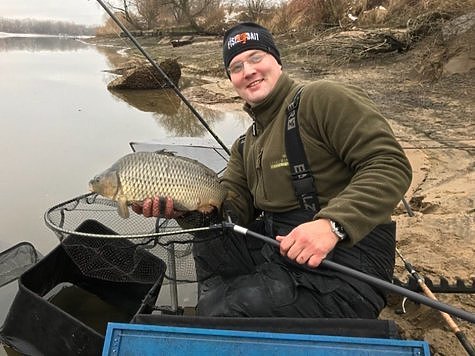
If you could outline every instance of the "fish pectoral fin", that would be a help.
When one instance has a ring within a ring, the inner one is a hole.
[[[120,196],[117,198],[118,206],[118,213],[123,219],[128,218],[130,215],[128,207],[127,200],[125,196]]]
[[[199,205],[197,209],[199,212],[204,213],[211,213],[214,209],[218,209],[219,210],[221,206],[221,202],[215,201],[217,200],[210,199],[207,203]]]
[[[197,208],[197,209],[199,212],[207,214],[212,212],[216,207],[214,205],[208,204],[206,205],[202,205]]]

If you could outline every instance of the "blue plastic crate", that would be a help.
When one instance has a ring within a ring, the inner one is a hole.
[[[279,355],[330,355],[334,356],[383,355],[397,355],[426,356],[430,355],[428,342],[423,341],[348,337],[279,333],[195,328],[133,324],[109,323],[107,329],[103,351],[103,356],[150,355],[244,355],[248,356]]]

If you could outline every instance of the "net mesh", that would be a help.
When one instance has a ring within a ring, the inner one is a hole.
[[[5,285],[16,279],[32,265],[36,263],[41,258],[41,254],[37,251],[33,245],[27,242],[22,242],[0,253],[0,287]]]
[[[113,201],[98,196],[94,194],[85,194],[50,208],[45,214],[46,225],[56,233],[68,255],[85,276],[111,281],[129,281],[146,282],[157,274],[156,267],[153,261],[149,261],[148,256],[152,255],[164,261],[167,266],[164,283],[171,281],[186,283],[196,282],[197,278],[192,250],[193,243],[201,243],[218,237],[222,234],[220,229],[200,228],[182,228],[174,219],[148,218],[130,211],[130,217],[126,219],[121,218],[117,211],[117,204]],[[187,220],[187,225],[195,226],[199,223],[200,216]],[[197,233],[202,234],[200,239],[194,238]]]

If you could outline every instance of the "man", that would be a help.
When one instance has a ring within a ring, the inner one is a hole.
[[[391,220],[391,213],[408,188],[411,180],[410,164],[387,122],[364,92],[358,88],[322,80],[304,86],[294,81],[283,70],[279,52],[269,31],[257,24],[248,22],[236,25],[224,34],[223,55],[226,72],[236,91],[245,102],[244,109],[255,120],[244,136],[235,142],[221,183],[238,195],[224,204],[234,222],[274,237],[280,242],[280,251],[229,233],[220,239],[205,243],[196,243],[194,253],[199,276],[212,275],[201,284],[197,313],[210,316],[250,316],[376,318],[385,304],[384,292],[342,273],[317,266],[326,258],[382,279],[391,281],[394,265],[395,239],[395,225]],[[174,216],[172,200],[157,198],[144,202],[143,208],[134,208],[146,216],[158,215],[161,201],[166,216]]]

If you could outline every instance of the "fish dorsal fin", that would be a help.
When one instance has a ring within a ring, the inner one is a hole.
[[[190,158],[188,157],[180,156],[180,158],[193,164],[197,164],[201,166],[203,169],[205,171],[212,176],[217,176],[217,173],[213,170],[207,166],[195,159]]]
[[[165,150],[167,149],[159,149],[161,150],[154,151],[154,153],[159,154],[171,156],[176,156],[176,152]]]
[[[178,156],[177,157],[176,152],[165,150],[167,149],[163,149],[155,151],[154,152],[154,153],[174,157],[176,157],[180,159],[191,163],[194,164],[200,165],[207,173],[208,174],[212,176],[217,176],[217,173],[213,170],[202,163],[195,159],[184,156]]]

